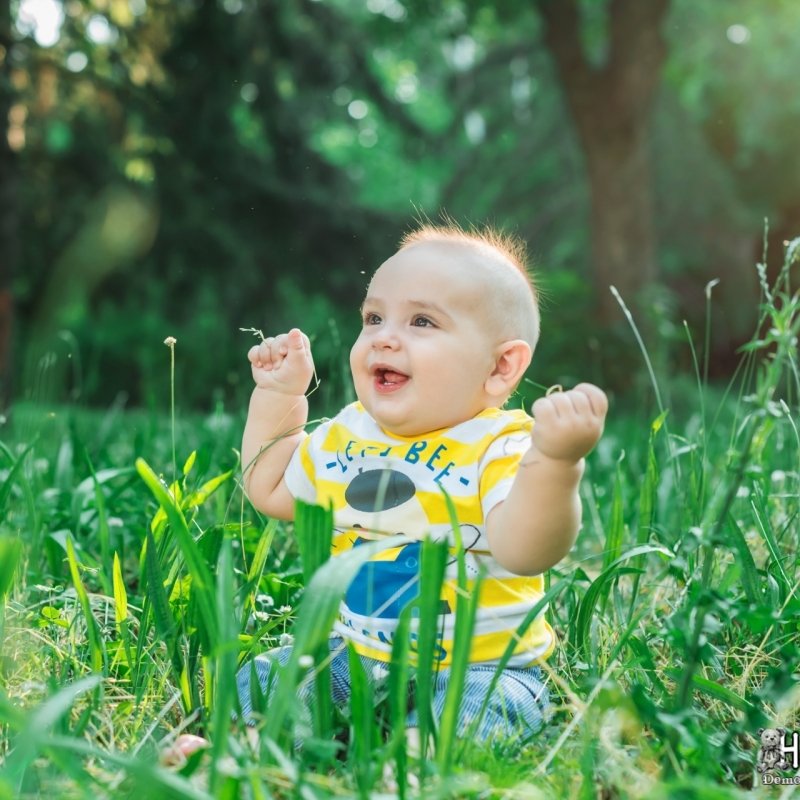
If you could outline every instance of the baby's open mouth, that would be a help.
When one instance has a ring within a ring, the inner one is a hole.
[[[376,382],[381,386],[387,387],[400,386],[409,380],[409,376],[403,373],[387,368],[377,368],[374,373]]]

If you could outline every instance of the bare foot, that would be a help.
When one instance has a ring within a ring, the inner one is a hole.
[[[180,767],[184,765],[190,756],[199,750],[210,747],[210,742],[204,738],[199,736],[188,734],[182,734],[177,738],[173,744],[162,751],[160,757],[160,761],[163,766],[174,767]]]

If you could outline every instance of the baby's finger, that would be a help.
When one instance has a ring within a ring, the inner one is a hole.
[[[272,365],[279,360],[275,337],[267,337],[262,343],[262,359]]]
[[[257,360],[254,365],[261,369],[272,370],[274,365],[269,340],[263,340],[258,346],[258,353]]]
[[[252,365],[260,367],[261,366],[260,351],[259,345],[253,345],[249,350],[247,355],[248,359]]]
[[[556,415],[559,419],[573,416],[573,408],[569,397],[569,393],[561,392],[554,392],[547,397],[547,398],[553,406]]]
[[[287,355],[290,347],[290,337],[286,334],[281,334],[275,338],[274,347],[278,356],[279,357]]]
[[[306,344],[307,338],[298,328],[294,328],[289,331],[287,338],[287,344],[294,350],[301,352],[305,352],[307,349]]]
[[[598,387],[589,383],[581,383],[576,386],[574,391],[583,393],[588,399],[593,413],[598,417],[602,418],[606,416],[608,409],[608,399],[605,393]]]
[[[534,418],[539,422],[548,421],[555,421],[558,417],[556,406],[552,401],[552,396],[540,398],[534,402],[531,411]]]
[[[586,394],[580,391],[572,390],[573,391],[566,392],[564,396],[569,399],[573,412],[579,416],[592,416],[592,410],[590,401]]]

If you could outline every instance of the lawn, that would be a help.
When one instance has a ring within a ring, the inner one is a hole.
[[[680,378],[654,371],[644,387],[613,405],[605,436],[590,458],[582,488],[585,523],[575,552],[548,575],[549,618],[560,639],[558,650],[545,667],[556,709],[542,732],[529,741],[484,744],[455,738],[451,715],[433,732],[437,747],[421,760],[406,752],[402,728],[408,681],[425,698],[434,631],[419,630],[419,670],[411,674],[406,643],[398,636],[386,686],[375,696],[357,679],[350,708],[332,709],[321,691],[313,724],[296,749],[294,686],[312,671],[324,690],[327,663],[320,653],[345,587],[363,552],[326,562],[330,522],[325,510],[305,506],[293,527],[260,517],[242,497],[238,453],[244,410],[195,416],[152,413],[19,403],[3,426],[0,456],[0,647],[0,799],[39,797],[243,798],[352,796],[649,798],[743,797],[766,791],[787,797],[792,787],[760,789],[758,730],[763,727],[798,728],[798,675],[800,455],[797,356],[800,297],[790,292],[788,263],[775,288],[764,287],[761,323],[730,386],[708,386],[699,343],[685,346],[700,355],[695,376]],[[252,655],[291,639],[297,655],[282,674],[279,700],[265,712],[256,746],[229,719],[235,707],[234,671]],[[158,754],[181,730],[209,736],[213,747],[177,770],[158,767]],[[427,543],[418,606],[421,620],[433,620],[443,559],[441,546]],[[469,639],[469,598],[465,595],[458,619],[463,640]]]

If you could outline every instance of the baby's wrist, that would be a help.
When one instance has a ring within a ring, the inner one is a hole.
[[[521,466],[527,466],[535,464],[543,465],[555,470],[564,471],[576,471],[582,474],[585,464],[585,456],[578,456],[570,455],[563,457],[556,457],[546,454],[539,450],[535,444],[532,444],[521,460]]]
[[[253,395],[264,398],[271,397],[277,397],[285,400],[288,399],[305,399],[306,396],[304,391],[298,391],[293,388],[282,388],[273,385],[269,386],[262,386],[256,383],[254,387]]]

